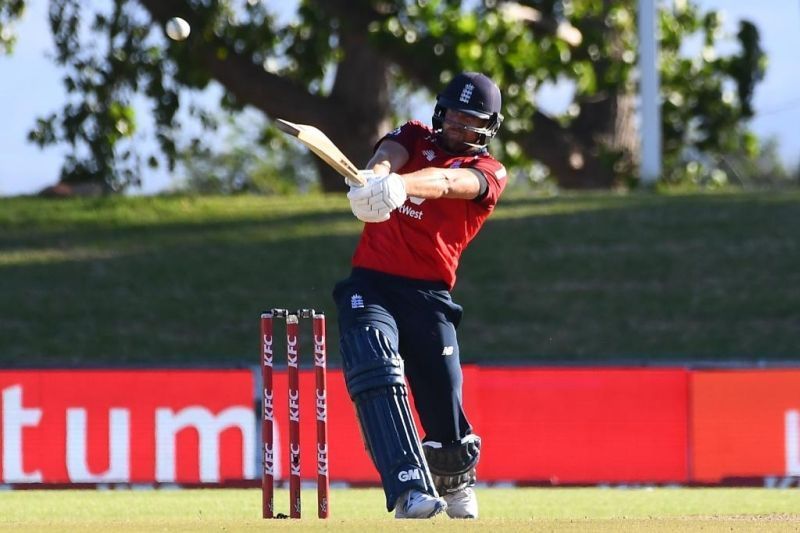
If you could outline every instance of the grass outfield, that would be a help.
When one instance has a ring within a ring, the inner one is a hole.
[[[375,531],[388,528],[404,531],[430,530],[443,531],[621,531],[630,530],[681,531],[797,531],[800,527],[800,491],[793,489],[687,489],[668,488],[646,489],[600,489],[596,488],[504,489],[491,488],[478,490],[481,506],[481,517],[477,522],[451,521],[441,516],[430,522],[414,521],[394,522],[390,514],[383,512],[383,492],[379,489],[336,489],[331,496],[332,518],[326,521],[315,519],[315,493],[312,489],[302,494],[307,517],[300,521],[280,520],[266,522],[260,519],[260,493],[257,489],[237,490],[84,491],[14,491],[0,494],[0,529],[19,531],[250,531],[270,529],[353,531]],[[288,496],[286,491],[277,491],[276,510],[286,509]]]
[[[703,360],[800,361],[800,190],[760,193],[731,192],[693,195],[588,193],[547,198],[512,194],[504,197],[484,229],[464,255],[453,297],[466,308],[460,331],[461,356],[466,361],[593,363],[609,359],[634,364]],[[154,197],[53,200],[34,198],[0,198],[0,367],[99,365],[251,365],[257,362],[257,316],[264,307],[317,307],[328,311],[330,360],[338,364],[338,332],[330,295],[334,283],[349,272],[350,259],[362,225],[353,217],[343,195],[289,197]]]

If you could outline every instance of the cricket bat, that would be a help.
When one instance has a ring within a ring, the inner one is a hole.
[[[312,125],[297,124],[281,119],[276,120],[278,129],[290,135],[295,137],[341,175],[354,182],[365,186],[366,182],[358,173],[358,169],[339,149],[322,131]]]

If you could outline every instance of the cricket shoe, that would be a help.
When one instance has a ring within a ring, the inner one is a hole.
[[[419,491],[415,489],[411,489],[398,498],[396,504],[395,519],[422,519],[431,518],[445,511],[447,504],[444,500]]]
[[[444,493],[443,497],[447,504],[446,512],[450,518],[471,519],[478,519],[478,504],[477,497],[472,487],[467,487],[454,492],[445,494]]]

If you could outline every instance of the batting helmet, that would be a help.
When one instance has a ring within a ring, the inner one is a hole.
[[[501,94],[497,85],[489,78],[481,73],[471,72],[463,72],[454,77],[437,97],[436,104],[432,120],[433,129],[439,133],[442,129],[446,110],[451,109],[484,119],[489,120],[484,128],[467,128],[479,134],[478,142],[470,145],[476,148],[485,148],[497,132],[504,117],[500,112],[501,108]]]

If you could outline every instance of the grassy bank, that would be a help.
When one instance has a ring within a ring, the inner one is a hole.
[[[634,362],[736,360],[753,361],[800,360],[800,192],[786,193],[727,193],[679,196],[592,194],[549,198],[509,195],[464,256],[454,297],[466,310],[460,336],[463,358],[470,361],[593,362],[612,360]],[[334,282],[346,275],[360,227],[340,195],[291,198],[195,198],[175,197],[50,200],[27,198],[0,199],[0,362],[1,366],[143,364],[251,364],[257,361],[257,316],[264,307],[316,307],[328,310],[331,359],[338,361],[337,332],[330,294]]]

